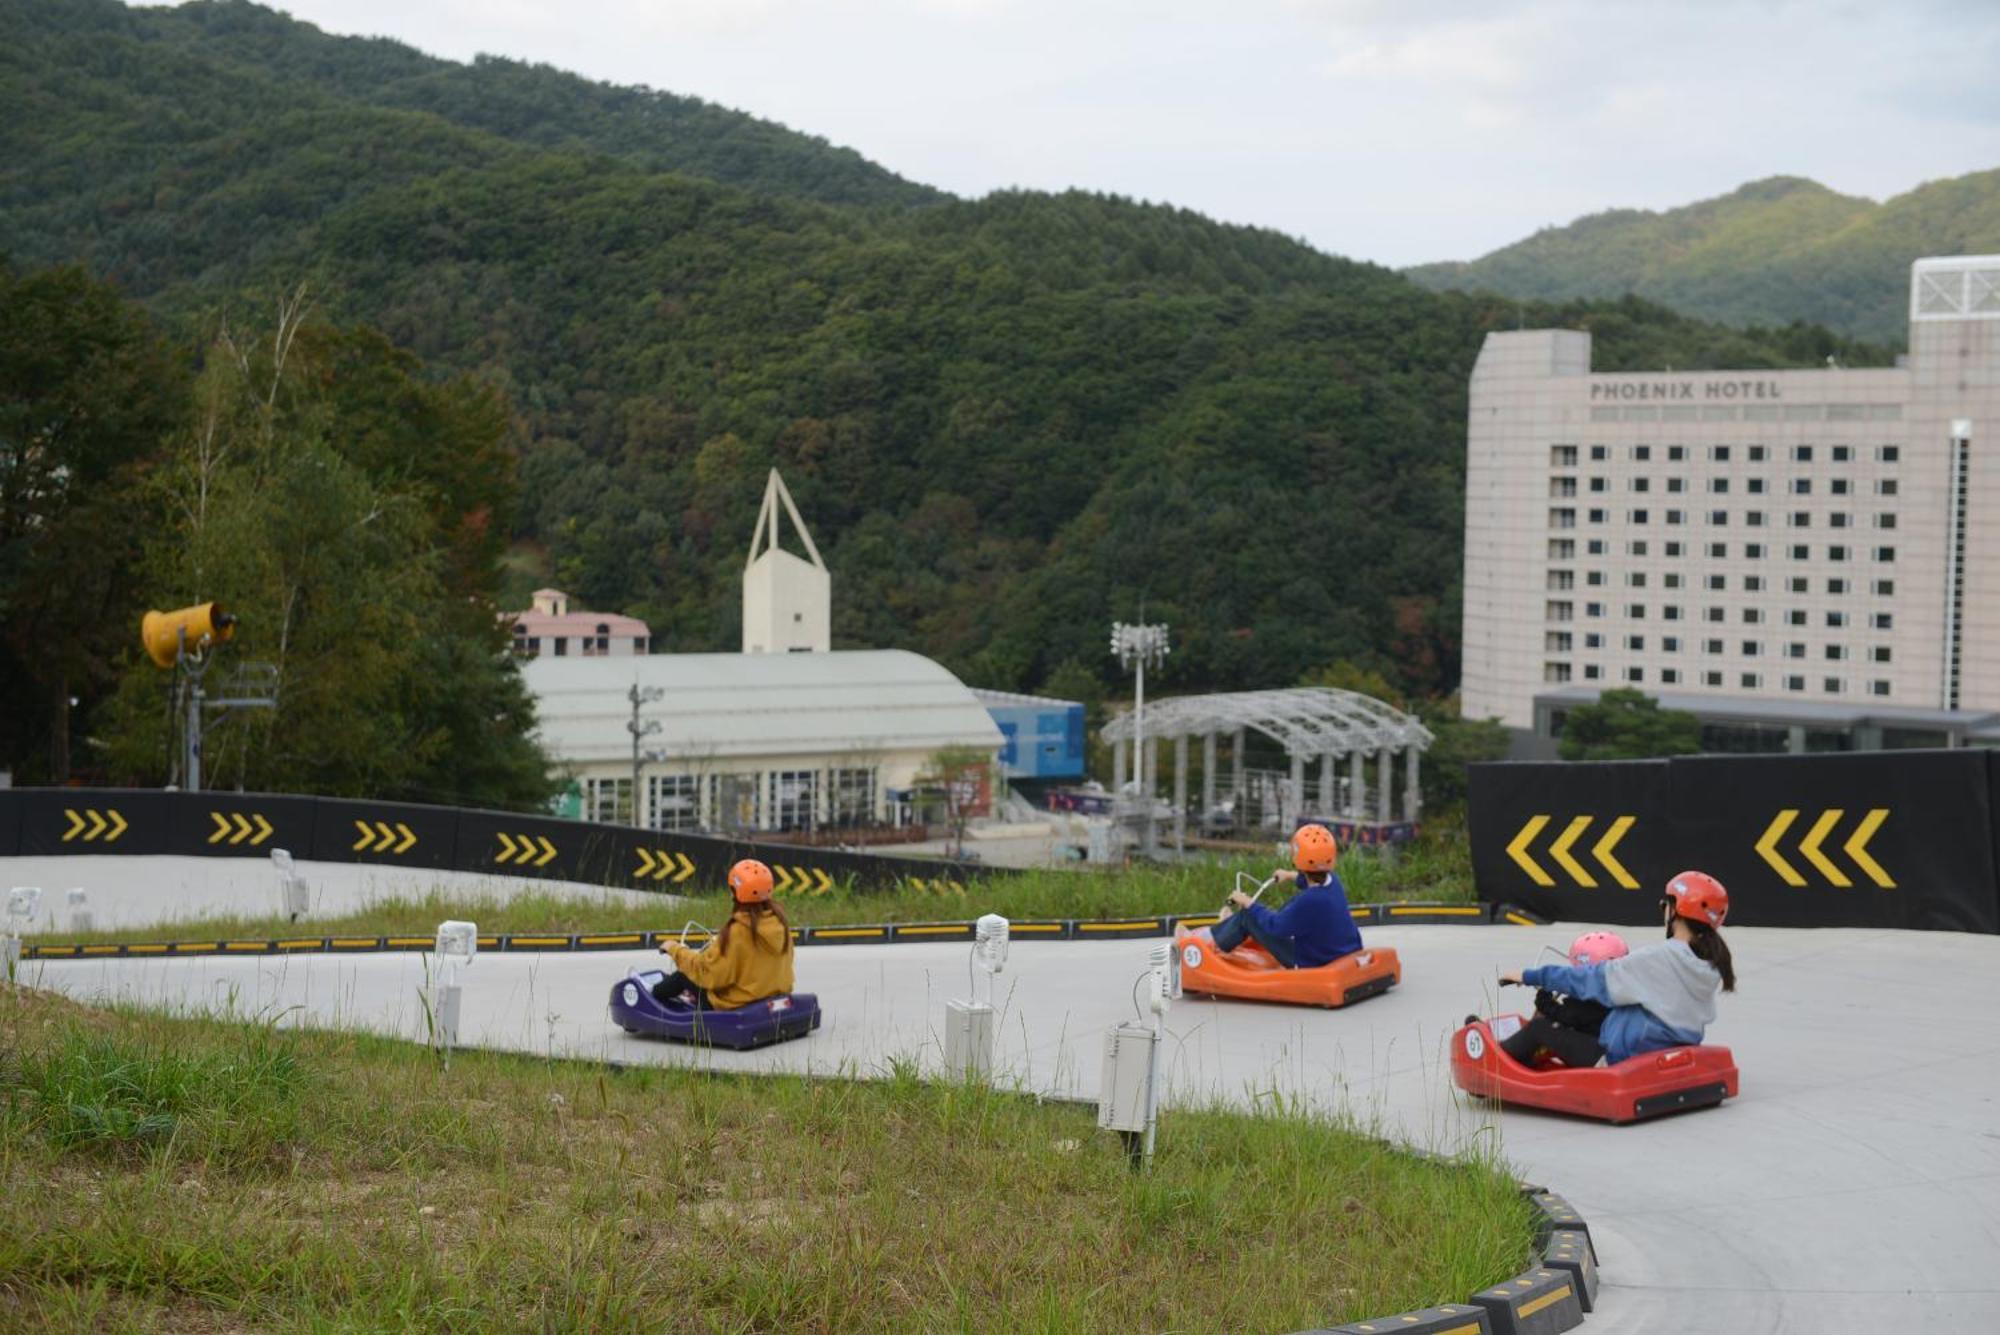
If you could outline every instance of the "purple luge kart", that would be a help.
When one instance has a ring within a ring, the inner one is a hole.
[[[627,1032],[677,1041],[743,1050],[803,1037],[821,1025],[821,1011],[815,993],[783,994],[734,1009],[698,1008],[678,998],[664,1003],[655,997],[653,989],[668,976],[661,970],[633,971],[611,989],[610,1018]]]

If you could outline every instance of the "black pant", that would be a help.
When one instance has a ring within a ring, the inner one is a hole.
[[[1295,967],[1296,953],[1292,939],[1265,932],[1248,911],[1239,910],[1211,927],[1211,936],[1218,950],[1226,953],[1239,947],[1246,938],[1252,939],[1272,955],[1279,964],[1287,968]]]
[[[1559,1025],[1544,1015],[1535,1015],[1517,1033],[1501,1042],[1501,1047],[1511,1057],[1525,1065],[1532,1064],[1537,1054],[1545,1049],[1570,1068],[1594,1067],[1605,1053],[1596,1036]]]
[[[682,993],[693,993],[695,1009],[709,1009],[711,1004],[705,991],[694,984],[682,972],[676,971],[669,974],[653,988],[653,997],[664,1004],[670,1002]]]

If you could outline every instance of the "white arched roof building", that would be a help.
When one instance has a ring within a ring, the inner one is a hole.
[[[883,821],[892,816],[893,793],[908,789],[934,753],[948,747],[971,747],[994,756],[1003,740],[988,710],[951,672],[923,656],[900,649],[749,654],[682,654],[613,658],[541,658],[522,664],[523,678],[538,704],[540,741],[552,760],[583,781],[588,816],[671,829],[790,829]],[[640,728],[639,807],[632,815],[634,695]]]
[[[1175,742],[1175,819],[1177,835],[1184,831],[1190,743],[1202,739],[1203,811],[1216,806],[1220,745],[1226,737],[1231,751],[1230,795],[1239,800],[1246,794],[1245,758],[1249,732],[1259,732],[1277,742],[1289,758],[1290,773],[1283,804],[1286,820],[1306,814],[1376,826],[1415,821],[1419,811],[1419,757],[1434,738],[1418,719],[1370,696],[1337,688],[1309,687],[1276,690],[1169,697],[1144,704],[1143,725],[1146,754],[1139,765],[1130,765],[1131,750],[1142,723],[1136,710],[1122,714],[1103,727],[1101,736],[1114,747],[1114,784],[1122,792],[1129,769],[1140,773],[1142,793],[1157,792],[1157,745],[1165,739]],[[1401,756],[1405,766],[1400,812],[1394,799],[1396,757]],[[1370,760],[1378,767],[1372,784],[1366,772]],[[1317,783],[1309,786],[1309,766],[1318,768]]]

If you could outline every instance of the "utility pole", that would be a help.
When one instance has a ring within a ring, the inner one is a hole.
[[[1145,804],[1144,849],[1150,856],[1155,846],[1155,824],[1151,775],[1146,764],[1144,721],[1144,674],[1148,661],[1160,666],[1170,652],[1168,626],[1164,624],[1139,624],[1115,622],[1111,632],[1111,649],[1122,665],[1135,670],[1134,748],[1134,771],[1138,779],[1141,797]]]
[[[631,825],[643,828],[642,769],[645,757],[642,753],[642,741],[644,737],[659,732],[662,725],[658,720],[641,721],[640,715],[643,705],[657,701],[664,697],[664,690],[656,687],[642,687],[635,681],[627,693],[633,715],[626,725],[632,739],[632,792]]]

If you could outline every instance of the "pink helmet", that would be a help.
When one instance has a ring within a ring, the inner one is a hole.
[[[1629,949],[1625,941],[1617,933],[1608,931],[1591,931],[1578,936],[1571,944],[1568,955],[1571,964],[1580,967],[1599,964],[1628,955]]]

